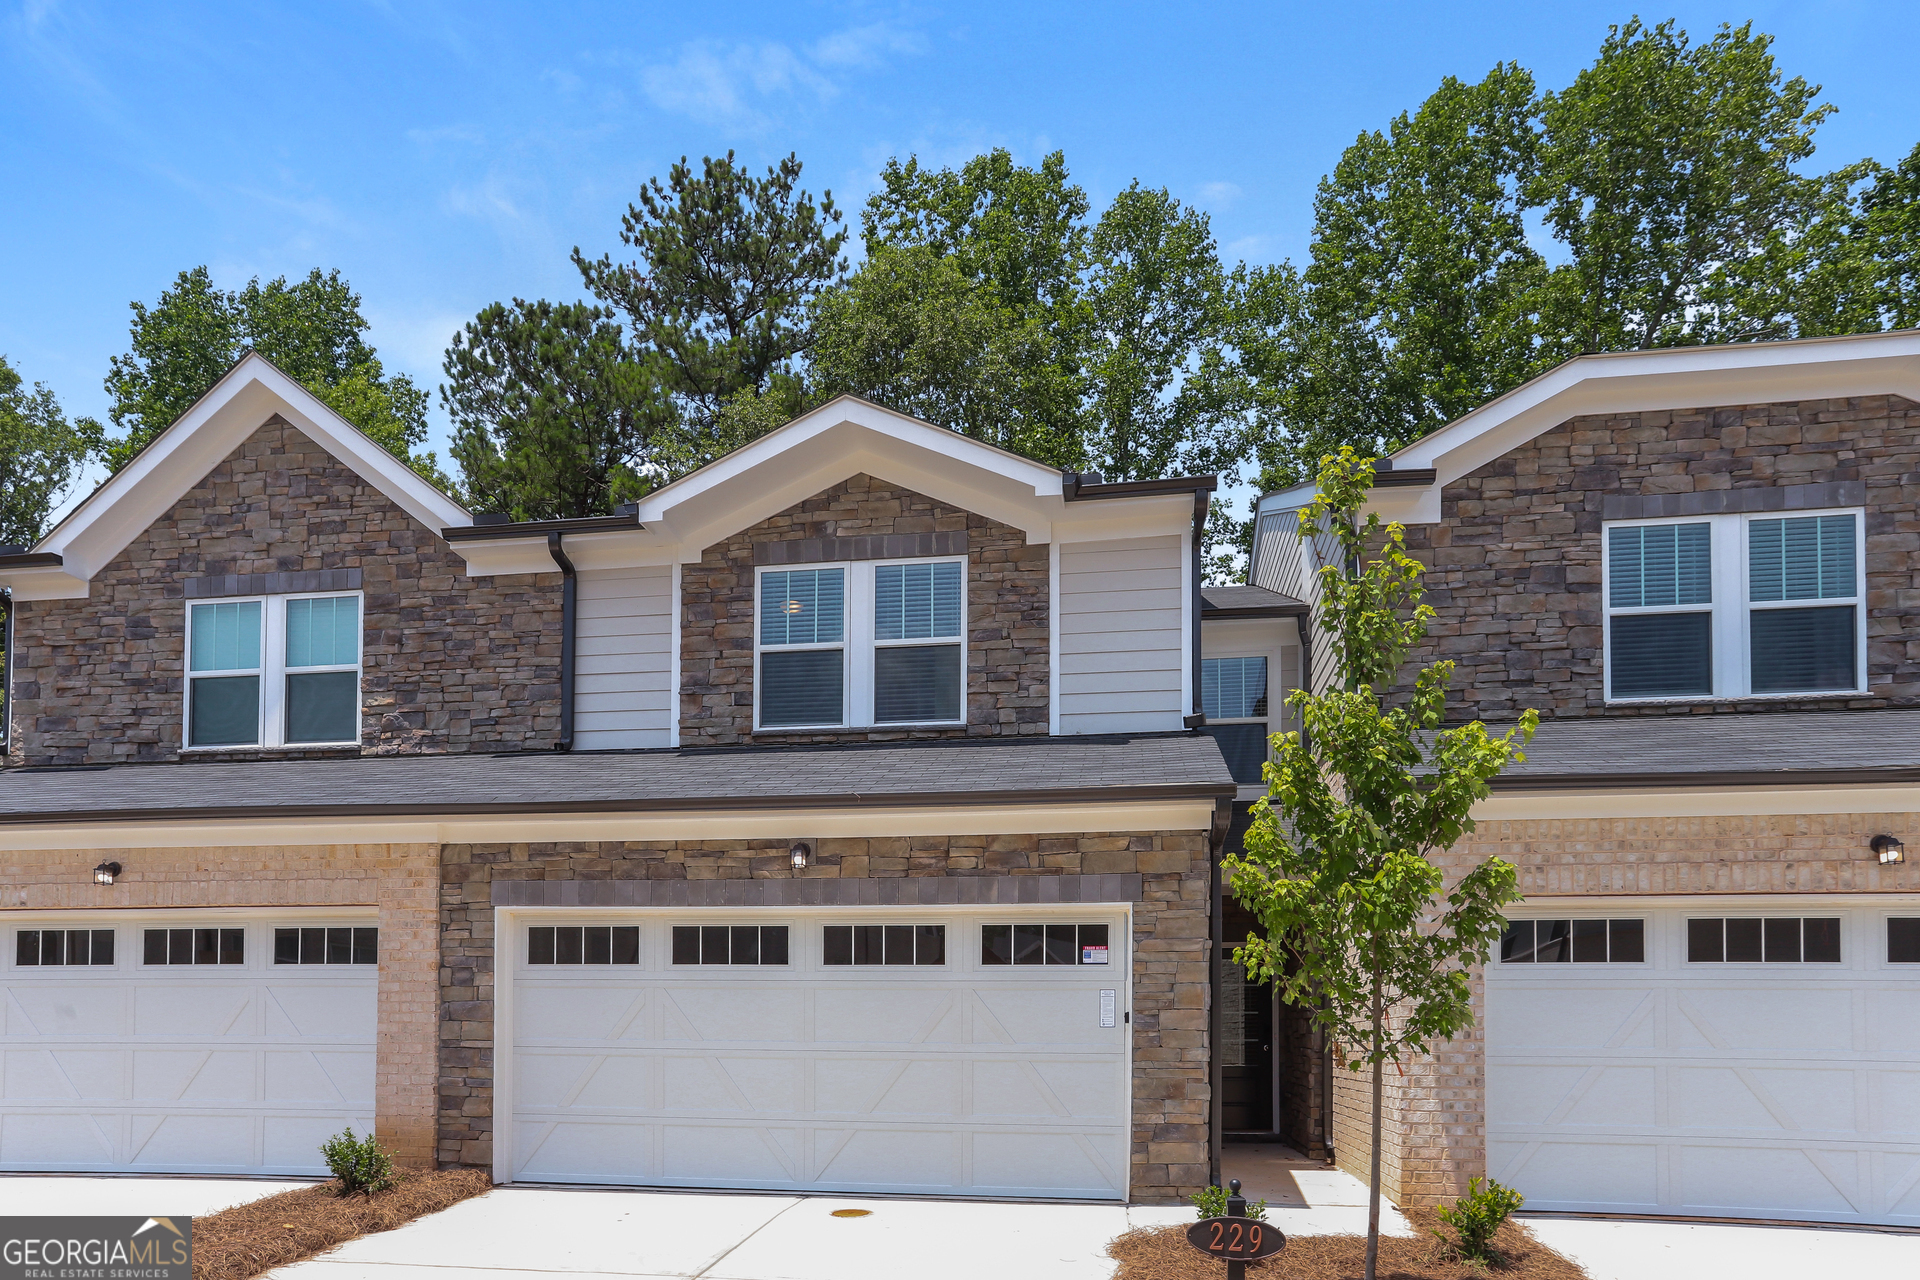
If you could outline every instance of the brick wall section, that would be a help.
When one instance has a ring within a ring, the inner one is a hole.
[[[1484,821],[1441,859],[1450,883],[1489,856],[1505,857],[1519,868],[1519,887],[1528,895],[1920,893],[1920,863],[1883,867],[1865,854],[1871,836],[1890,832],[1912,845],[1920,839],[1920,814],[1875,814]],[[1467,1035],[1443,1045],[1433,1059],[1408,1062],[1404,1078],[1387,1069],[1382,1188],[1395,1203],[1421,1205],[1462,1194],[1469,1179],[1485,1174],[1484,981],[1477,973],[1473,979],[1476,1025]],[[1336,1148],[1339,1165],[1363,1179],[1367,1176],[1369,1083],[1365,1073],[1336,1072]]]
[[[377,906],[380,932],[375,1093],[377,1135],[403,1166],[433,1168],[438,1001],[438,845],[373,845],[0,851],[0,921],[8,910],[247,907]],[[110,890],[92,884],[91,867],[111,858],[126,868]]]
[[[796,742],[1047,733],[1049,690],[1049,548],[1027,543],[1021,531],[861,474],[706,549],[699,564],[682,569],[681,740],[685,746],[725,745],[747,741]],[[753,733],[754,607],[754,543],[804,539],[932,533],[967,530],[969,545],[967,649],[967,727],[924,730],[861,730],[823,734]]]
[[[1206,834],[1193,832],[821,839],[809,877],[1123,874],[1143,876],[1142,900],[1134,905],[1133,1094],[1132,1188],[1136,1201],[1178,1203],[1207,1183],[1209,1086],[1207,1052],[1209,866]],[[491,1167],[493,1124],[493,879],[752,879],[791,876],[784,840],[698,842],[451,845],[442,847],[440,1157],[443,1163]]]
[[[1920,406],[1896,395],[1573,418],[1444,488],[1441,523],[1408,529],[1408,548],[1427,565],[1427,601],[1437,611],[1426,646],[1408,662],[1408,674],[1443,656],[1457,662],[1452,715],[1510,720],[1530,706],[1545,716],[1671,714],[1688,708],[1605,706],[1602,680],[1601,520],[1603,500],[1610,495],[1645,495],[1855,481],[1867,487],[1868,661],[1870,698],[1789,701],[1792,708],[1868,707],[1920,703],[1920,471]],[[1781,706],[1779,699],[1717,706],[1736,711]]]
[[[202,576],[360,568],[364,584],[363,750],[376,753],[548,747],[558,734],[560,575],[467,578],[463,562],[437,537],[284,420],[273,417],[95,576],[88,599],[21,602],[16,620],[15,708],[17,763],[158,762],[180,757],[184,689],[185,579]]]

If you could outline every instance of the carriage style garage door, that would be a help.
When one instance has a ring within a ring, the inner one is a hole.
[[[1130,1117],[1127,918],[1124,907],[1013,908],[972,914],[874,908],[815,912],[502,912],[499,933],[513,1045],[501,1089],[513,1102],[496,1159],[499,1180],[1123,1200],[1127,1192]]]
[[[371,918],[125,912],[109,914],[8,914],[0,928],[0,1169],[268,1174],[324,1174],[317,1146],[347,1125],[369,1132],[373,1123],[377,931]]]
[[[1828,897],[1726,900],[1651,909],[1628,902],[1557,910],[1534,901],[1512,911],[1514,925],[1487,973],[1488,1171],[1521,1191],[1533,1209],[1813,1220],[1920,1226],[1920,903]]]

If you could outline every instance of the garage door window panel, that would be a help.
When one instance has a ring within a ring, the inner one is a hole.
[[[1887,961],[1891,964],[1920,964],[1920,918],[1910,918],[1894,917],[1887,920]]]
[[[1840,919],[1833,917],[1777,917],[1771,918],[1725,917],[1721,918],[1690,918],[1687,922],[1687,959],[1689,963],[1765,964],[1770,963],[1841,963]]]
[[[822,931],[822,963],[827,966],[937,966],[945,964],[945,925],[864,924],[860,925],[826,925]]]
[[[635,965],[639,964],[639,931],[637,926],[536,926],[528,929],[528,963],[535,965],[588,965],[592,966]]]
[[[789,962],[789,926],[701,925],[697,926],[673,926],[671,930],[671,963],[675,965],[786,966]]]
[[[150,966],[202,966],[243,965],[245,961],[245,929],[240,927],[146,928],[143,939],[143,964]]]
[[[274,964],[279,965],[378,965],[378,927],[329,927],[279,927],[274,930]]]
[[[1109,926],[1105,924],[1041,923],[986,924],[981,927],[981,964],[988,966],[1067,966],[1107,964],[1109,955]]]
[[[81,967],[110,966],[115,963],[115,932],[110,929],[34,930],[18,930],[16,934],[15,961],[17,967]]]
[[[1500,942],[1500,959],[1503,964],[1599,963],[1604,964],[1643,963],[1645,959],[1645,920],[1636,918],[1622,919],[1510,920]]]

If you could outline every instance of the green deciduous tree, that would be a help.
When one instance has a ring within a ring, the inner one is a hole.
[[[609,513],[615,504],[638,496],[656,481],[661,469],[653,455],[659,439],[677,418],[661,382],[659,360],[629,347],[619,323],[596,305],[515,301],[487,307],[457,335],[445,356],[442,398],[455,427],[452,455],[461,468],[470,502],[479,510],[507,512],[519,520],[587,517]]]
[[[1533,732],[1538,716],[1528,710],[1514,732],[1494,738],[1480,722],[1442,730],[1452,662],[1441,661],[1419,672],[1409,698],[1388,700],[1396,673],[1424,632],[1433,610],[1422,603],[1421,566],[1405,553],[1402,527],[1361,518],[1374,463],[1345,447],[1319,467],[1319,497],[1300,514],[1302,537],[1319,531],[1336,545],[1319,575],[1323,629],[1339,682],[1320,694],[1301,689],[1287,698],[1303,730],[1275,736],[1268,796],[1257,803],[1243,853],[1222,864],[1233,892],[1261,922],[1265,936],[1250,936],[1234,953],[1252,979],[1274,983],[1324,1027],[1349,1070],[1372,1067],[1371,1176],[1366,1276],[1372,1280],[1377,1257],[1384,1065],[1458,1035],[1473,1023],[1470,978],[1504,928],[1501,909],[1518,898],[1515,867],[1495,857],[1476,865],[1449,887],[1435,857],[1473,829],[1472,808]]]
[[[634,347],[658,354],[667,387],[680,403],[683,421],[691,433],[689,459],[713,454],[698,438],[716,426],[723,406],[742,390],[774,394],[797,413],[802,396],[796,365],[813,341],[808,311],[816,296],[842,279],[847,265],[840,253],[848,237],[829,191],[818,200],[797,187],[802,165],[791,155],[757,179],[729,153],[724,159],[706,158],[698,175],[683,160],[671,168],[667,181],[650,180],[623,218],[621,240],[639,252],[636,261],[616,264],[608,255],[593,261],[576,248],[572,258],[595,295],[625,315]]]
[[[1855,174],[1805,177],[1794,168],[1813,155],[1815,130],[1834,108],[1814,102],[1819,89],[1799,77],[1784,80],[1773,61],[1770,36],[1725,25],[1708,41],[1693,45],[1672,21],[1648,28],[1637,20],[1611,29],[1596,62],[1563,91],[1546,94],[1540,103],[1541,135],[1537,164],[1527,178],[1528,195],[1572,259],[1552,273],[1551,322],[1573,354],[1793,336],[1795,242],[1844,195]]]
[[[37,382],[28,390],[21,375],[0,355],[0,545],[30,546],[44,534],[50,511],[79,476],[86,460],[100,448],[104,430],[91,418],[68,422],[51,389]]]
[[[1317,190],[1310,266],[1302,273],[1285,266],[1258,271],[1242,297],[1240,332],[1264,422],[1262,459],[1274,487],[1309,477],[1318,457],[1346,442],[1370,452],[1395,449],[1510,388],[1558,357],[1540,333],[1537,313],[1548,267],[1528,241],[1519,187],[1534,154],[1534,83],[1528,71],[1505,63],[1473,85],[1450,77],[1414,112],[1396,117],[1384,132],[1361,133]]]
[[[132,302],[131,351],[112,358],[105,388],[113,398],[108,414],[124,434],[106,445],[107,464],[116,471],[205,394],[245,351],[253,350],[271,360],[352,423],[430,480],[445,485],[433,455],[413,452],[426,437],[427,395],[404,374],[388,374],[363,335],[370,326],[360,312],[360,299],[338,272],[315,269],[304,279],[291,284],[282,276],[262,285],[257,277],[237,292],[219,289],[204,266],[180,273],[151,309],[139,301]]]

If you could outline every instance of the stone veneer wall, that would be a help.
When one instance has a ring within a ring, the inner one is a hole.
[[[1662,495],[1856,481],[1866,488],[1869,697],[1790,701],[1795,710],[1920,703],[1920,598],[1913,590],[1920,562],[1920,406],[1896,395],[1573,418],[1444,488],[1440,524],[1408,528],[1408,548],[1428,566],[1426,602],[1437,611],[1425,646],[1410,658],[1408,674],[1441,657],[1456,661],[1452,715],[1510,720],[1529,706],[1548,716],[1674,714],[1675,706],[1605,706],[1602,679],[1601,521],[1604,499],[1624,495]],[[1776,699],[1718,705],[1721,710],[1750,710],[1783,705]]]
[[[1112,874],[1141,874],[1142,899],[1134,904],[1132,1186],[1136,1201],[1179,1203],[1208,1181],[1207,1122],[1211,1098],[1207,1054],[1209,839],[1204,832],[1143,833],[822,839],[807,877],[838,878]],[[784,839],[743,841],[445,845],[441,853],[442,995],[439,1157],[443,1163],[492,1167],[494,912],[493,880],[695,880],[784,878],[792,876]]]
[[[1484,821],[1442,858],[1450,883],[1489,856],[1502,856],[1519,868],[1519,888],[1527,895],[1852,894],[1920,892],[1920,863],[1883,867],[1865,854],[1873,834],[1892,833],[1912,844],[1920,838],[1920,814],[1897,813]],[[1382,1188],[1399,1205],[1421,1205],[1456,1196],[1485,1171],[1484,980],[1476,973],[1473,983],[1477,1027],[1441,1047],[1436,1057],[1407,1063],[1404,1077],[1387,1068]],[[1340,1167],[1366,1178],[1370,1097],[1367,1076],[1336,1069],[1336,1153]]]
[[[358,568],[364,583],[363,751],[381,753],[547,748],[558,734],[560,575],[467,578],[463,562],[438,537],[277,415],[267,422],[95,576],[88,599],[20,602],[15,624],[15,763],[48,764],[147,762],[179,759],[183,715],[186,579],[205,576]],[[218,756],[261,755],[251,748]]]
[[[380,933],[375,1082],[376,1134],[404,1167],[434,1168],[436,1056],[439,1012],[438,846],[427,844],[288,846],[0,850],[0,922],[9,910],[87,910],[153,908],[376,906]],[[122,862],[124,870],[110,890],[92,883],[91,867],[106,859]]]
[[[699,564],[682,568],[681,741],[684,746],[727,745],[751,740],[778,743],[1027,734],[1045,735],[1048,728],[1050,615],[1048,546],[1028,544],[1021,531],[861,474],[706,549]],[[876,729],[807,734],[753,732],[755,543],[812,539],[927,534],[962,530],[968,535],[967,726],[953,729]]]

